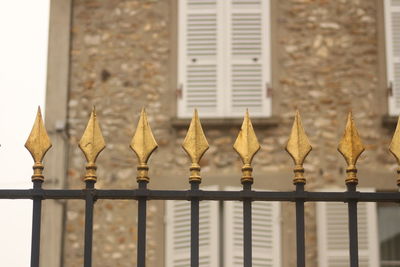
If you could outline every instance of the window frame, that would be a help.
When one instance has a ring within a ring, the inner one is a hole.
[[[271,95],[272,75],[272,51],[273,47],[271,42],[273,30],[273,26],[271,10],[272,0],[261,0],[261,4],[266,8],[262,15],[262,24],[261,28],[263,29],[262,42],[267,46],[262,51],[261,57],[262,71],[262,111],[255,113],[250,110],[250,117],[262,119],[270,118],[272,115],[272,99]],[[189,119],[192,115],[193,111],[189,111],[186,107],[185,96],[181,96],[185,93],[186,86],[183,81],[187,64],[182,62],[186,61],[186,50],[185,46],[186,30],[185,25],[180,21],[186,21],[186,13],[181,10],[186,9],[185,5],[188,0],[174,0],[176,4],[176,31],[175,42],[177,46],[173,46],[176,54],[176,76],[177,104],[176,115],[178,119]],[[229,80],[229,71],[232,64],[222,63],[220,62],[226,62],[226,58],[230,57],[229,51],[218,56],[217,64],[226,64],[223,74],[219,73],[217,79],[221,79],[220,76],[223,76],[224,84],[227,84],[228,90],[222,90],[220,84],[217,88],[217,112],[210,114],[203,114],[199,111],[201,117],[207,119],[235,119],[242,118],[246,108],[239,112],[232,112],[231,109],[231,89]],[[224,16],[217,16],[217,20],[221,24],[218,28],[229,23],[231,12],[226,1],[223,5],[224,9],[219,11]],[[219,31],[223,33],[222,39],[226,40],[230,40],[229,36],[229,32],[222,27]],[[231,45],[229,41],[225,41],[225,44]],[[225,15],[229,13],[229,17]]]
[[[394,62],[393,48],[392,27],[392,9],[391,0],[384,0],[383,3],[384,23],[385,41],[385,45],[386,79],[386,85],[388,89],[388,114],[392,116],[396,116],[400,114],[400,104],[396,108],[395,94],[396,94],[395,90],[396,88],[395,83],[394,66],[393,68]],[[400,5],[398,8],[400,13]],[[400,88],[400,84],[398,87]]]

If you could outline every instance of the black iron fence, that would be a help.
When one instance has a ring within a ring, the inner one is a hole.
[[[138,204],[138,217],[137,266],[142,267],[146,266],[146,208],[148,200],[179,200],[191,202],[191,259],[190,267],[199,267],[199,202],[204,200],[219,201],[243,201],[243,247],[244,267],[252,267],[252,201],[287,201],[296,203],[296,223],[297,267],[306,267],[305,257],[304,202],[346,202],[348,206],[348,226],[350,267],[358,267],[357,202],[400,202],[400,192],[358,192],[355,162],[364,149],[360,140],[350,113],[349,115],[344,136],[339,146],[339,150],[343,155],[348,165],[346,182],[347,192],[308,192],[304,190],[306,180],[303,175],[303,161],[311,149],[301,124],[300,116],[297,112],[289,141],[286,149],[292,157],[295,163],[294,191],[281,192],[259,191],[252,190],[253,180],[251,162],[254,155],[258,150],[259,146],[247,113],[234,147],[242,159],[244,165],[242,169],[243,175],[241,180],[243,188],[241,191],[209,191],[201,190],[200,185],[201,181],[199,161],[208,146],[196,113],[191,123],[183,147],[192,160],[189,190],[151,190],[146,187],[149,182],[147,160],[157,146],[148,124],[145,112],[143,110],[138,127],[130,147],[137,153],[139,163],[137,180],[139,188],[128,190],[101,190],[95,188],[96,176],[96,169],[95,160],[105,146],[97,120],[95,112],[93,111],[87,128],[79,144],[87,159],[86,174],[85,178],[86,188],[81,190],[73,190],[43,189],[42,184],[44,180],[42,173],[43,168],[42,161],[44,155],[51,145],[46,133],[39,111],[32,131],[26,145],[34,159],[33,189],[23,190],[0,190],[0,199],[33,199],[33,205],[31,267],[39,267],[40,238],[41,224],[41,205],[43,200],[50,199],[80,199],[86,202],[85,213],[84,267],[92,267],[93,210],[95,201],[99,199],[119,200],[123,199],[136,200]],[[397,127],[390,149],[398,160],[400,153],[400,131]],[[400,180],[396,180],[399,186]]]

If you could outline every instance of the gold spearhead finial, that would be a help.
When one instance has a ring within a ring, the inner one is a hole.
[[[397,170],[398,176],[397,181],[397,185],[400,186],[400,115],[399,117],[394,135],[393,136],[389,149],[396,159],[399,166]]]
[[[44,156],[49,149],[52,145],[49,137],[45,128],[42,117],[40,107],[38,109],[36,118],[33,127],[29,136],[25,144],[25,146],[32,156],[34,161],[34,165],[33,167],[34,173],[32,176],[32,181],[38,180],[39,181],[44,181],[43,171],[44,167],[42,163]]]
[[[243,163],[242,172],[242,176],[241,180],[242,184],[246,182],[253,183],[252,170],[251,163],[254,156],[259,150],[260,146],[254,131],[249,115],[248,110],[247,110],[238,136],[233,146],[234,150],[238,153],[241,158]]]
[[[139,163],[137,169],[138,170],[137,181],[144,181],[149,182],[147,161],[152,153],[158,146],[155,140],[148,122],[146,113],[144,108],[142,109],[140,117],[136,131],[130,145],[131,149],[135,152],[138,158]]]
[[[295,164],[294,170],[295,176],[293,180],[293,184],[302,183],[306,184],[306,180],[304,176],[304,171],[303,164],[306,157],[312,149],[312,148],[302,125],[301,119],[299,111],[296,111],[296,113],[290,136],[285,149],[293,159]]]
[[[356,166],[355,166],[358,159],[361,154],[365,149],[362,143],[356,128],[351,112],[349,112],[345,129],[344,134],[340,142],[338,147],[338,151],[342,154],[346,161],[348,166],[346,170],[347,176],[346,180],[346,184],[353,183],[357,184],[358,180],[356,176],[357,172]]]
[[[207,140],[204,133],[199,119],[197,110],[195,108],[194,114],[192,119],[186,136],[182,146],[191,159],[192,164],[190,168],[191,175],[190,176],[189,181],[196,181],[201,182],[200,169],[199,161],[209,147]]]
[[[86,173],[84,181],[97,181],[96,171],[97,167],[95,163],[97,158],[100,153],[105,147],[105,143],[97,118],[95,108],[93,108],[87,126],[79,143],[79,146],[85,156],[87,161],[86,168]]]

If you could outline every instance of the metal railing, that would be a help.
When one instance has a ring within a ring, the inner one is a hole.
[[[124,190],[107,190],[95,188],[97,167],[95,163],[99,153],[106,147],[94,109],[79,145],[87,160],[85,180],[86,188],[81,190],[72,189],[62,190],[41,188],[44,181],[42,160],[45,154],[52,145],[46,132],[39,109],[32,131],[25,145],[34,159],[33,189],[21,190],[0,190],[0,199],[33,199],[31,267],[39,267],[41,212],[42,199],[80,199],[85,201],[84,267],[92,267],[93,211],[95,200],[100,199],[124,199],[137,200],[138,208],[137,267],[146,266],[146,208],[148,200],[186,200],[191,202],[191,254],[190,267],[199,267],[199,202],[204,200],[225,201],[239,200],[243,202],[243,245],[244,267],[252,267],[252,201],[288,201],[296,203],[296,225],[297,267],[305,267],[304,202],[347,202],[348,206],[350,267],[358,267],[357,202],[400,202],[400,192],[357,192],[356,161],[364,149],[350,112],[348,117],[344,135],[337,150],[344,156],[348,166],[346,182],[347,192],[308,192],[304,190],[305,182],[303,162],[311,150],[311,146],[302,126],[300,116],[297,111],[286,149],[295,162],[293,182],[296,190],[284,192],[253,191],[251,187],[253,182],[251,161],[260,147],[247,111],[234,148],[243,161],[241,182],[244,189],[240,191],[205,191],[200,189],[201,178],[199,161],[209,146],[204,134],[196,110],[182,146],[191,159],[190,174],[190,190],[151,190],[146,187],[149,181],[147,161],[157,145],[150,128],[145,111],[142,111],[136,131],[130,146],[138,158],[137,177],[138,189]],[[397,126],[390,149],[400,164],[400,127]],[[400,177],[396,182],[400,186]],[[400,176],[400,167],[397,172]]]

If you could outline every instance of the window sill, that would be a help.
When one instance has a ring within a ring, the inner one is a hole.
[[[395,128],[397,124],[398,118],[397,116],[391,115],[384,115],[382,119],[382,124],[384,127],[391,128]]]
[[[219,128],[236,127],[241,127],[243,120],[242,118],[205,118],[200,120],[203,127],[208,128]],[[256,128],[267,128],[274,127],[278,126],[279,121],[278,117],[273,116],[266,118],[251,118],[251,121],[255,129]],[[188,128],[190,124],[191,120],[190,118],[185,119],[181,118],[175,118],[177,117],[171,119],[171,124],[173,128],[181,129],[182,128]]]

